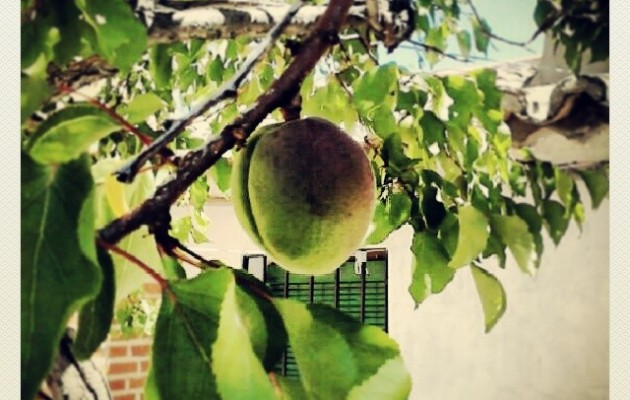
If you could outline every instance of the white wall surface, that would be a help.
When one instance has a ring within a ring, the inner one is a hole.
[[[391,236],[385,243],[389,250],[390,282],[390,333],[399,343],[413,382],[412,400],[599,400],[608,398],[608,291],[609,207],[606,199],[597,211],[587,212],[587,219],[581,234],[573,222],[558,248],[547,240],[540,270],[535,278],[524,275],[508,256],[507,268],[503,270],[492,264],[485,265],[502,281],[507,294],[507,309],[504,316],[490,333],[485,334],[482,310],[470,273],[465,270],[459,272],[443,293],[430,297],[416,309],[407,290],[411,276],[411,255],[409,251],[412,229],[404,229]],[[209,232],[211,243],[195,248],[205,256],[220,259],[236,268],[240,266],[242,253],[259,251],[240,228],[229,202],[214,199],[206,209],[211,222]]]
[[[484,265],[501,280],[507,294],[507,309],[503,317],[489,334],[485,334],[482,310],[471,275],[468,271],[460,271],[444,292],[429,298],[415,310],[407,290],[410,280],[411,255],[404,252],[411,240],[412,230],[401,231],[386,240],[390,251],[390,333],[399,343],[413,380],[412,400],[599,400],[608,398],[609,292],[608,288],[609,268],[609,210],[607,199],[597,211],[589,212],[581,235],[574,222],[557,248],[547,239],[540,270],[535,278],[524,275],[509,257],[505,271],[492,264]]]

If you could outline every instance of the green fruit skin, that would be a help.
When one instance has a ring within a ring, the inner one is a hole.
[[[290,272],[309,275],[329,274],[342,264],[361,244],[372,219],[376,203],[375,182],[369,161],[362,147],[336,126],[320,118],[307,118],[263,127],[252,135],[247,146],[235,154],[231,185],[233,202],[238,219],[249,236],[271,256],[277,263]]]

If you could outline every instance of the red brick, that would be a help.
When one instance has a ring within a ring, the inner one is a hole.
[[[129,384],[130,388],[143,388],[145,384],[145,379],[144,377],[142,378],[133,378],[129,380]]]
[[[110,347],[109,352],[109,356],[112,357],[122,357],[127,355],[127,348],[126,346],[118,345],[114,345]]]
[[[136,345],[131,348],[132,354],[132,355],[137,357],[142,356],[146,356],[149,354],[150,350],[151,349],[149,345]]]
[[[112,363],[109,365],[108,374],[111,375],[122,374],[134,372],[138,372],[138,366],[136,362],[128,362],[124,363]]]
[[[125,394],[123,395],[118,395],[114,396],[114,400],[136,400],[136,395],[134,394]]]
[[[141,369],[141,371],[144,372],[148,371],[149,367],[149,361],[143,361],[140,363]]]
[[[160,285],[156,283],[152,282],[148,282],[143,285],[143,288],[146,293],[151,294],[161,294],[162,290]]]
[[[109,385],[111,390],[114,391],[122,390],[126,388],[126,381],[123,379],[115,379],[117,380],[113,380],[109,381]]]

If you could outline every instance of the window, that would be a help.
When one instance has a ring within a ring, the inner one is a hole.
[[[377,326],[387,331],[388,327],[387,296],[387,279],[388,261],[387,250],[383,248],[360,249],[356,255],[351,257],[333,273],[315,277],[288,273],[273,262],[269,262],[265,254],[248,254],[243,257],[242,269],[247,270],[267,284],[275,297],[296,299],[306,303],[317,303],[326,304],[345,312],[363,323]],[[277,368],[277,372],[287,376],[294,377],[299,375],[291,352],[288,348]]]

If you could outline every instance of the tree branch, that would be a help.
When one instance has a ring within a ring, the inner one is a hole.
[[[337,0],[330,3],[325,12],[318,21],[310,35],[301,46],[301,50],[293,61],[267,92],[258,98],[257,102],[231,124],[225,127],[218,138],[210,141],[201,149],[187,154],[182,160],[173,179],[158,188],[154,196],[126,215],[115,220],[99,231],[100,239],[108,243],[113,244],[143,225],[148,225],[151,232],[158,230],[167,231],[170,221],[169,208],[191,184],[218,160],[221,156],[238,142],[246,139],[266,115],[298,93],[300,85],[322,56],[337,39],[337,34],[345,22],[352,0]]]
[[[539,34],[545,30],[538,28],[529,40],[520,42],[504,38],[504,37],[497,35],[485,28],[485,27],[482,23],[482,19],[476,8],[471,0],[466,0],[473,13],[475,19],[478,21],[482,31],[489,37],[501,42],[512,45],[522,47],[531,52],[531,50],[525,46],[527,46],[530,44],[537,38]]]
[[[264,39],[250,55],[231,79],[226,82],[215,92],[201,102],[198,106],[193,108],[187,116],[174,122],[168,130],[148,146],[129,163],[116,172],[118,180],[129,183],[134,179],[138,171],[144,163],[154,156],[171,141],[181,133],[191,122],[213,106],[226,99],[236,97],[238,87],[251,71],[253,67],[269,50],[278,38],[284,29],[299,10],[303,6],[303,2],[299,1],[291,6],[284,17],[270,30]]]

